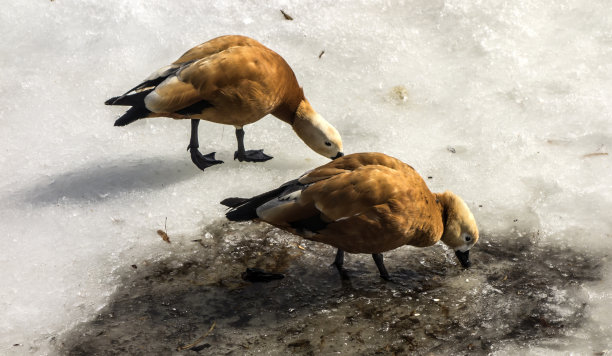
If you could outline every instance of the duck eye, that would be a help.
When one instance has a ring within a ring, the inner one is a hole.
[[[329,141],[325,141],[325,145],[327,146],[331,146],[332,145]]]
[[[467,242],[471,241],[472,238],[470,237],[472,236],[466,235],[464,238],[465,241]]]

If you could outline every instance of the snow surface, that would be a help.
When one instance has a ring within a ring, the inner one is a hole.
[[[224,208],[217,203],[227,196],[246,196],[273,187],[327,160],[308,149],[285,123],[270,117],[245,128],[247,148],[262,148],[276,158],[261,165],[232,162],[235,143],[233,128],[209,123],[200,124],[201,152],[215,151],[225,163],[200,173],[186,153],[190,123],[164,119],[144,120],[120,129],[111,125],[122,109],[102,105],[107,98],[122,93],[196,44],[226,33],[252,36],[281,54],[292,66],[310,102],[343,136],[345,152],[380,151],[401,158],[427,177],[432,191],[452,190],[463,197],[474,212],[483,235],[498,236],[510,232],[539,237],[541,242],[612,254],[612,192],[610,188],[612,132],[612,23],[608,1],[475,1],[471,0],[355,1],[199,1],[39,0],[5,2],[0,13],[2,27],[0,101],[0,221],[2,249],[0,256],[0,353],[54,353],[48,342],[103,307],[117,285],[117,273],[135,260],[186,253],[179,238],[173,245],[164,244],[154,231],[165,228],[175,236],[186,236],[223,217]],[[575,352],[589,350],[591,330],[612,336],[612,282],[608,276],[602,283],[584,286],[591,305],[591,321],[576,334]],[[554,349],[534,348],[531,353],[549,353]],[[283,9],[295,19],[287,22],[279,10]]]

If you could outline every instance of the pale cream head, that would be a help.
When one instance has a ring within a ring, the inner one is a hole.
[[[477,225],[473,215],[465,203],[460,197],[449,191],[439,195],[446,212],[446,220],[443,234],[441,240],[447,245],[454,250],[457,256],[464,267],[469,267],[469,250],[475,245],[479,238],[479,233]]]
[[[320,115],[314,111],[314,110],[306,100],[303,100],[299,106],[294,117],[293,128],[297,135],[314,151],[326,157],[333,159],[343,155],[342,141],[340,135],[336,129]]]

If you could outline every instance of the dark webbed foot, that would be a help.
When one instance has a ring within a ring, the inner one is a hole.
[[[204,169],[214,165],[224,163],[223,161],[215,159],[215,152],[210,153],[205,155],[202,155],[197,148],[193,148],[189,145],[188,149],[190,152],[191,158],[193,162],[199,169],[204,170]]]
[[[199,169],[203,170],[213,165],[220,164],[224,161],[216,160],[214,156],[215,152],[204,155],[201,154],[198,149],[199,145],[198,140],[198,127],[200,120],[192,119],[191,122],[191,135],[190,142],[187,148],[188,151],[190,151],[191,158],[193,162]]]
[[[245,133],[242,128],[237,128],[235,132],[237,140],[238,148],[234,155],[234,160],[238,159],[241,162],[245,161],[250,162],[263,162],[274,158],[263,153],[263,149],[257,150],[245,150],[244,143],[244,137]]]
[[[372,254],[372,256],[378,268],[380,275],[380,277],[388,281],[390,280],[390,277],[383,262],[383,255],[381,254]]]
[[[234,160],[238,159],[241,162],[245,161],[248,162],[264,162],[273,158],[272,156],[269,156],[263,153],[263,149],[259,149],[261,150],[250,150],[244,151],[241,155],[241,151],[235,151],[234,158]]]

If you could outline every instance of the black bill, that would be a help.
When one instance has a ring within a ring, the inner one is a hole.
[[[462,252],[458,250],[454,252],[455,253],[461,264],[464,268],[469,268],[471,265],[471,263],[469,259],[469,250]]]

